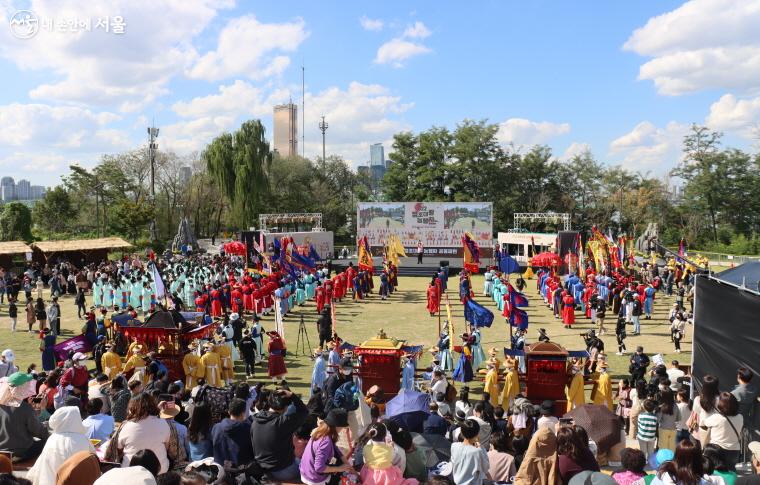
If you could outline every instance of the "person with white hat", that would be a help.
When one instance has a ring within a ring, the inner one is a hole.
[[[60,383],[61,387],[65,388],[68,386],[73,386],[71,392],[78,397],[85,403],[87,399],[88,393],[89,374],[85,363],[87,358],[82,352],[76,352],[72,357],[73,366],[66,370],[61,378]]]
[[[18,366],[14,365],[15,357],[15,352],[11,349],[4,349],[0,355],[0,377],[7,377],[19,371]]]

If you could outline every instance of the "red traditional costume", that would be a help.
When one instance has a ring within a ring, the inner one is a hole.
[[[440,304],[440,296],[438,290],[439,286],[437,283],[436,285],[430,284],[427,290],[427,309],[431,316],[436,314],[439,312]]]
[[[211,290],[211,315],[214,317],[221,317],[223,313],[222,308],[221,298],[218,290]]]
[[[575,323],[574,306],[574,300],[573,295],[562,292],[565,293],[562,299],[562,317],[563,323],[565,327],[569,328]]]
[[[273,378],[277,378],[286,375],[287,371],[284,358],[286,347],[285,343],[276,331],[271,331],[266,333],[270,337],[270,341],[268,345],[268,375]]]

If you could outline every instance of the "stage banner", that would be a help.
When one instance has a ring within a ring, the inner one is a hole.
[[[757,321],[760,314],[760,296],[708,277],[700,275],[696,277],[694,317],[694,333],[692,359],[692,373],[694,380],[692,387],[692,396],[700,389],[703,378],[706,374],[711,374],[719,378],[722,389],[731,389],[736,380],[736,372],[739,367],[745,367],[751,370],[755,376],[760,375],[760,326]]]
[[[492,254],[493,238],[493,205],[489,202],[360,202],[357,208],[357,239],[366,236],[374,254],[381,254],[388,238],[393,234],[398,237],[408,254],[415,254],[418,242],[423,243],[425,256],[462,257],[463,251],[461,241],[465,233],[469,232],[481,249],[481,257],[490,258]]]
[[[276,239],[280,239],[287,236],[292,238],[298,252],[303,255],[308,256],[311,251],[311,246],[313,246],[317,253],[325,260],[334,258],[334,233],[331,231],[314,231],[312,232],[301,232],[263,233],[265,249]]]

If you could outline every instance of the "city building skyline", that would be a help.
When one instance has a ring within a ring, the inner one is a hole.
[[[5,176],[0,179],[0,198],[3,202],[31,200],[38,200],[44,197],[47,189],[43,186],[39,185],[32,185],[31,182],[25,179],[21,179],[16,183],[14,178],[9,176]]]
[[[370,146],[370,166],[385,166],[385,160],[384,147],[382,143],[375,143]]]
[[[298,153],[298,106],[291,102],[286,104],[275,105],[273,109],[273,151],[284,157],[295,157]]]

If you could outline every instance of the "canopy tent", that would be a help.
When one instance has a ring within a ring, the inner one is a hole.
[[[740,265],[717,274],[713,276],[722,281],[728,282],[740,286],[744,286],[749,289],[760,292],[760,261],[749,261]]]
[[[22,241],[9,241],[7,242],[0,242],[0,267],[7,269],[13,266],[13,258],[29,253],[32,253],[32,248]]]
[[[181,327],[181,325],[188,323],[182,314],[177,311],[172,310],[170,311],[158,311],[150,315],[145,321],[143,327],[156,328],[177,329]]]
[[[107,259],[109,252],[119,250],[124,250],[132,248],[132,245],[120,238],[116,237],[108,237],[104,238],[79,240],[67,240],[45,241],[36,242],[31,245],[34,250],[34,260],[43,263],[59,260],[66,260],[71,262],[76,265],[83,263],[97,262]]]

